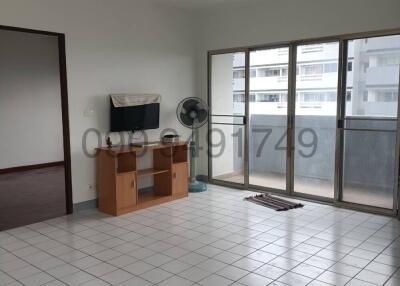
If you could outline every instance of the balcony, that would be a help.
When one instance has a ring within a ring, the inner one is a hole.
[[[359,203],[368,204],[368,200],[372,200],[381,206],[391,208],[392,204],[394,157],[395,133],[346,131],[345,138],[345,156],[344,164],[345,174],[344,181],[347,200],[358,199]],[[296,191],[318,196],[333,198],[334,188],[335,158],[336,128],[336,116],[316,115],[296,115],[294,160],[295,166],[295,177],[294,186]],[[277,142],[283,137],[280,147],[286,147],[285,135],[287,120],[287,115],[278,115],[253,114],[250,118],[249,151],[250,184],[279,189],[285,189],[286,183],[286,149],[276,149]],[[212,167],[214,178],[232,182],[243,183],[243,165],[236,153],[238,148],[237,140],[232,140],[227,137],[227,144],[233,145],[230,153],[222,153],[223,156],[212,160],[219,160],[225,170]],[[300,144],[298,139],[300,131],[307,128],[312,129],[315,133],[315,153],[310,157],[302,156],[300,152],[304,154],[311,154],[310,138],[307,133],[304,138],[304,144]],[[379,129],[384,123],[378,120],[370,120],[369,124]],[[264,142],[266,133],[259,132],[260,128],[272,131]],[[235,162],[232,169],[227,170],[227,162]],[[238,131],[234,128],[228,132],[236,133]],[[276,103],[253,103],[263,105]]]

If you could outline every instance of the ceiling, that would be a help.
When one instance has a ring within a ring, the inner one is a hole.
[[[235,3],[243,3],[253,1],[257,1],[255,0],[154,0],[160,3],[167,4],[186,9],[195,10],[200,10],[204,9],[211,8],[214,6],[227,5]]]

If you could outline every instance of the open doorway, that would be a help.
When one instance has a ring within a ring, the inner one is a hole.
[[[2,136],[0,144],[0,230],[21,226],[67,214],[72,212],[72,197],[70,167],[70,156],[67,91],[65,55],[65,39],[63,34],[0,26],[0,129]]]

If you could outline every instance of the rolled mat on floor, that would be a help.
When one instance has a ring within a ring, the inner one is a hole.
[[[243,200],[246,200],[254,203],[259,204],[277,211],[285,211],[291,209],[299,208],[303,207],[303,204],[291,202],[280,198],[275,197],[269,194],[258,194],[254,196],[247,197]]]

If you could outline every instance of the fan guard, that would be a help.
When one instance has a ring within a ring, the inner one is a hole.
[[[181,101],[178,106],[176,111],[177,117],[179,121],[183,126],[194,129],[199,128],[204,125],[207,121],[208,117],[208,107],[206,103],[202,99],[195,97],[188,97]]]

